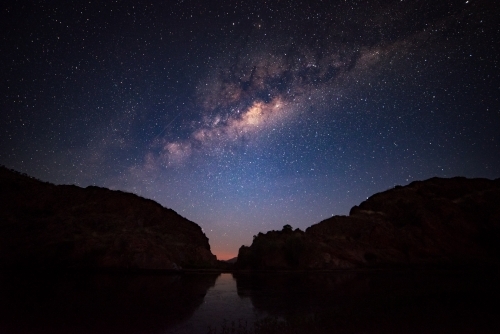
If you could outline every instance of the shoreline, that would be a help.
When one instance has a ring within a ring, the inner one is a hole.
[[[441,265],[419,265],[397,266],[391,266],[364,268],[324,269],[300,269],[296,270],[274,269],[261,270],[237,269],[227,269],[212,268],[200,269],[190,268],[177,270],[161,269],[141,269],[119,268],[30,268],[26,267],[4,268],[0,268],[0,275],[9,274],[37,274],[41,275],[48,274],[100,274],[123,275],[173,275],[196,274],[221,274],[225,273],[249,275],[250,274],[308,274],[363,273],[390,272],[425,271],[439,272],[440,271],[457,271],[470,272],[475,271],[496,272],[500,273],[500,265],[497,264],[493,265],[481,264],[473,265],[469,264],[465,265]]]

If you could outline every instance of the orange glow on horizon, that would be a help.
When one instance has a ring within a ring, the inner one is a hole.
[[[228,260],[237,257],[237,254],[233,253],[232,253],[221,251],[218,252],[212,251],[213,254],[216,255],[217,259],[220,260]]]

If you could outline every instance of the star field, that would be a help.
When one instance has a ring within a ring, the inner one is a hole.
[[[133,192],[161,203],[200,225],[210,240],[213,253],[223,259],[236,256],[239,246],[251,243],[253,235],[287,225],[303,229],[332,215],[347,214],[350,208],[376,192],[435,176],[500,177],[500,25],[500,7],[493,1],[417,1],[395,0],[361,1],[182,1],[171,2],[93,1],[74,3],[61,1],[7,2],[0,13],[0,69],[0,164],[57,184],[95,185]]]

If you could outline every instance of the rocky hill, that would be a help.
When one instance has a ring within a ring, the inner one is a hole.
[[[56,185],[42,182],[0,166],[0,268],[64,268],[87,269],[159,269],[198,268],[213,267],[216,263],[216,257],[211,253],[208,239],[198,225],[182,217],[172,210],[163,207],[154,201],[142,198],[133,194],[91,186],[84,188],[68,185]]]
[[[243,269],[328,269],[420,265],[500,265],[500,180],[455,178],[449,179],[435,178],[424,181],[413,182],[405,187],[400,186],[374,195],[351,210],[349,216],[334,216],[310,227],[304,232],[286,225],[282,231],[272,231],[255,236],[251,247],[242,246],[239,251],[237,267]]]

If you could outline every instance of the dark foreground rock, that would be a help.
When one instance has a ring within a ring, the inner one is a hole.
[[[141,269],[164,270],[183,268],[206,268],[216,266],[216,258],[211,252],[207,238],[198,225],[182,217],[172,210],[165,208],[153,201],[128,193],[91,186],[86,188],[64,185],[56,185],[42,182],[0,166],[0,268],[41,268],[108,269]]]
[[[242,246],[239,251],[237,267],[241,269],[328,269],[420,265],[500,265],[500,180],[456,178],[449,179],[435,178],[424,181],[413,182],[407,186],[400,186],[374,195],[351,210],[349,216],[335,216],[310,227],[304,232],[286,225],[282,231],[271,231],[265,234],[259,233],[250,247]]]

